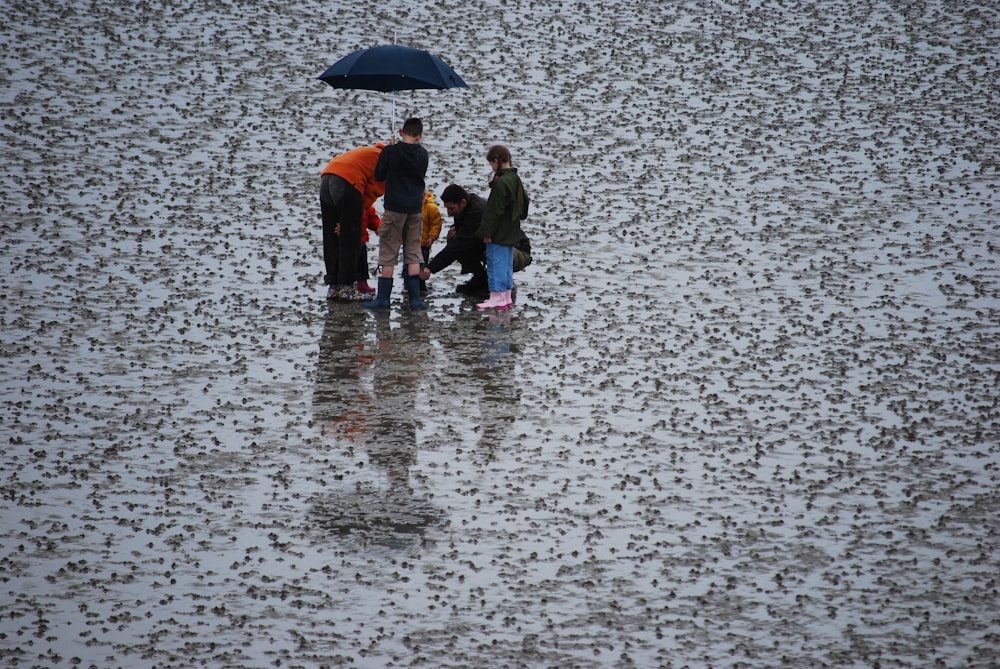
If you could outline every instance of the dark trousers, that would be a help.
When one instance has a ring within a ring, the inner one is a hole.
[[[320,198],[323,228],[323,250],[326,272],[325,283],[336,285],[348,285],[366,277],[360,275],[358,252],[361,243],[361,230],[363,214],[361,194],[343,178],[328,173],[322,177],[320,189]],[[339,224],[339,235],[336,231]]]
[[[484,261],[484,251],[485,247],[482,240],[461,238],[449,240],[445,247],[430,260],[428,266],[432,273],[437,273],[457,261],[460,265],[462,274],[472,273],[474,278],[485,278],[486,272]]]
[[[358,261],[358,266],[359,280],[367,280],[370,276],[370,269],[368,259],[367,245],[363,241],[359,248]]]

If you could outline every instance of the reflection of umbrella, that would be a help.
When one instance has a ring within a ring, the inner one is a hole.
[[[418,540],[431,527],[443,524],[447,515],[432,504],[428,497],[416,494],[406,486],[397,486],[383,491],[369,483],[358,483],[354,491],[338,491],[315,499],[311,515],[316,524],[339,535],[356,534],[362,541],[391,546],[406,547],[413,540]]]
[[[441,59],[423,50],[397,45],[384,45],[351,53],[330,66],[319,78],[335,88],[374,90],[383,92],[420,89],[469,88],[454,70]],[[395,100],[393,96],[393,131],[395,131]]]

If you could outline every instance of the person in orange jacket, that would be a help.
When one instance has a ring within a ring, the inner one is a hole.
[[[368,278],[360,273],[358,251],[361,244],[364,215],[385,192],[385,182],[375,180],[374,169],[385,144],[379,142],[373,146],[358,147],[341,154],[330,160],[321,173],[320,200],[323,225],[323,254],[326,271],[325,282],[328,286],[327,299],[353,301],[371,299],[370,295],[358,291],[357,282]]]
[[[361,239],[361,244],[358,269],[360,274],[365,277],[370,275],[368,260],[367,245],[369,241],[369,231],[377,233],[382,222],[373,205],[365,213],[362,224]],[[363,278],[356,281],[356,288],[359,293],[368,294],[375,294],[375,289],[368,284],[367,278]]]

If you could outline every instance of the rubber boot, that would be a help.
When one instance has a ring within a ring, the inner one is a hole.
[[[427,305],[421,300],[420,283],[420,277],[418,273],[417,275],[408,275],[405,280],[406,289],[408,293],[411,310],[423,310],[427,309]]]
[[[510,308],[513,304],[512,294],[512,290],[506,290],[503,294],[504,304],[505,308]]]
[[[390,303],[389,299],[393,288],[393,278],[378,277],[377,294],[375,299],[363,304],[364,307],[370,309],[390,309]]]
[[[357,291],[360,293],[367,294],[376,293],[375,289],[369,286],[368,281],[364,279],[357,281],[355,286]]]
[[[504,310],[509,308],[509,305],[505,304],[504,291],[490,291],[490,298],[486,301],[476,305],[476,310],[483,310],[491,308],[496,308]]]

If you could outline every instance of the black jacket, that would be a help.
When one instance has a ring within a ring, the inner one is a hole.
[[[425,177],[429,161],[429,155],[426,149],[419,144],[399,143],[385,146],[380,155],[374,169],[375,180],[386,182],[383,204],[386,211],[390,211],[409,214],[422,212],[425,189]]]
[[[453,224],[456,230],[456,237],[474,238],[482,242],[481,238],[477,237],[477,232],[481,222],[485,208],[486,203],[484,199],[478,195],[474,194],[470,194],[465,207],[461,213],[453,219]]]
[[[461,263],[464,272],[485,271],[484,261],[485,245],[482,239],[476,235],[485,209],[485,200],[478,195],[470,194],[464,210],[453,218],[454,235],[448,238],[444,248],[429,260],[428,267],[432,273],[437,273],[455,262]]]

